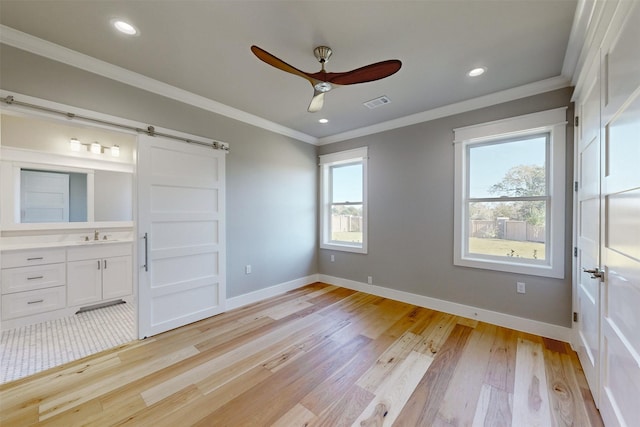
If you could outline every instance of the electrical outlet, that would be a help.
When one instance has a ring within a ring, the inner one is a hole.
[[[330,256],[330,260],[331,262],[335,262],[335,255],[331,254]]]
[[[368,276],[368,280],[367,278],[368,284],[373,284],[373,280],[372,276]]]
[[[517,293],[525,294],[526,292],[525,283],[523,282],[517,282]]]
[[[252,273],[252,266],[250,265],[246,265],[245,268],[245,274],[247,274],[247,275]]]

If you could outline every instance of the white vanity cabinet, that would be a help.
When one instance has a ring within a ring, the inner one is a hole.
[[[93,245],[84,245],[77,247],[71,247],[67,249],[67,306],[85,306],[129,295],[133,293],[132,258],[132,243],[116,243],[102,244],[98,243]]]
[[[66,307],[66,253],[65,248],[47,248],[43,249],[37,249],[13,251],[2,251],[2,284],[1,288],[2,310],[2,320],[6,320],[60,309]]]

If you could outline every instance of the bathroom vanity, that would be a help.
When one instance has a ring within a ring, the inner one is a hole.
[[[49,243],[30,248],[23,245],[16,245],[14,249],[9,247],[2,250],[1,259],[2,289],[1,293],[3,329],[71,315],[81,309],[133,296],[132,242],[120,240],[106,241],[90,241]]]

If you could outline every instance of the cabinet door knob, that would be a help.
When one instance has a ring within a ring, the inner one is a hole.
[[[100,270],[101,268],[101,264],[99,259],[97,262],[97,269]]]

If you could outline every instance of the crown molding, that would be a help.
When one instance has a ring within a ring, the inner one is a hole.
[[[482,96],[407,116],[354,130],[318,139],[318,145],[324,145],[373,134],[421,123],[494,105],[570,86],[570,81],[562,75],[548,79]]]
[[[236,120],[311,144],[317,144],[317,138],[234,108],[210,99],[156,80],[126,69],[39,38],[4,25],[0,25],[0,42],[7,45],[87,71],[138,88],[188,104]]]
[[[631,15],[633,7],[637,7],[637,1],[611,0],[587,0],[589,14],[584,33],[584,40],[573,75],[572,83],[576,88],[573,95],[572,102],[580,98],[586,88],[585,83],[590,80],[589,72],[594,61],[600,61],[600,55],[607,52],[619,31]]]
[[[593,15],[595,3],[593,0],[578,0],[567,47],[562,68],[561,75],[572,81],[572,85],[576,83],[576,70],[579,69],[578,64],[581,58],[589,25]]]

